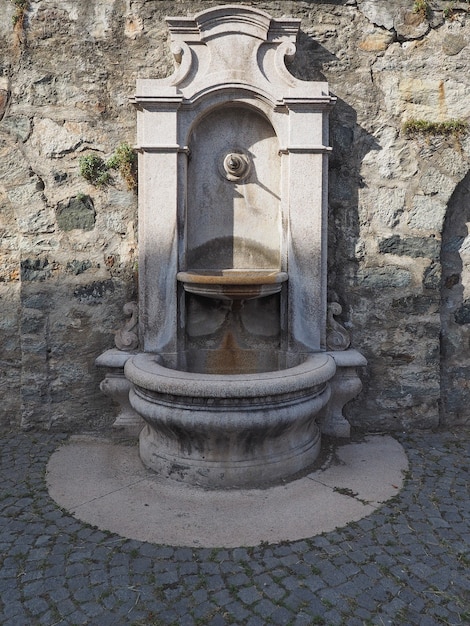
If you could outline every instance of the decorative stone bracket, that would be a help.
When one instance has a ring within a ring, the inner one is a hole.
[[[129,434],[137,436],[144,425],[144,421],[132,408],[129,402],[129,393],[131,385],[124,375],[124,368],[125,364],[129,358],[135,355],[135,352],[127,352],[116,349],[111,349],[106,351],[97,358],[95,362],[97,366],[109,369],[100,385],[101,391],[108,396],[119,405],[120,409],[118,414],[113,424],[113,428],[127,430]]]
[[[326,346],[331,350],[338,351],[346,350],[350,345],[350,334],[345,328],[334,319],[334,317],[340,315],[342,311],[342,308],[340,304],[336,302],[328,303],[327,312],[327,323]]]
[[[367,365],[367,359],[355,349],[350,349],[342,351],[333,351],[327,352],[334,360],[336,364],[336,372],[333,378],[329,383],[331,388],[331,396],[327,405],[320,411],[318,421],[322,433],[334,437],[349,438],[351,428],[349,423],[343,414],[343,409],[345,404],[357,396],[362,389],[362,383],[357,373],[357,367],[363,367]]]
[[[136,354],[135,350],[138,348],[138,335],[134,332],[138,323],[138,306],[134,301],[124,304],[123,311],[129,318],[121,329],[115,333],[115,342],[116,348],[107,350],[96,359],[95,364],[100,367],[109,369],[100,385],[101,391],[117,403],[120,408],[119,412],[113,424],[113,428],[124,429],[131,435],[137,436],[144,425],[144,421],[132,408],[129,401],[129,392],[131,388],[131,384],[124,375],[124,367],[128,359]]]
[[[328,403],[320,412],[318,421],[322,433],[330,436],[346,438],[350,438],[350,424],[343,414],[344,405],[358,395],[362,388],[362,384],[355,368],[367,365],[367,360],[356,349],[348,349],[350,345],[350,333],[338,322],[333,318],[341,314],[342,308],[338,302],[330,302],[327,308],[327,323],[326,344],[331,352],[327,352],[334,360],[336,364],[336,374],[330,382],[331,397]]]
[[[124,325],[122,329],[118,330],[115,334],[115,344],[118,350],[128,350],[132,351],[137,349],[139,342],[137,332],[136,332],[138,324],[138,306],[136,302],[129,302],[124,305],[123,310],[124,314],[130,318]]]

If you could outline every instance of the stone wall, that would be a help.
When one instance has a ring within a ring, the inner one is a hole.
[[[245,1],[275,15],[302,18],[302,31],[292,72],[303,79],[326,79],[338,100],[331,119],[330,206],[330,297],[343,305],[342,321],[352,333],[352,344],[366,355],[370,365],[362,374],[365,390],[346,411],[357,428],[372,430],[416,429],[470,422],[470,324],[470,132],[443,134],[439,123],[455,119],[470,122],[470,3],[429,1],[426,16],[413,12],[413,0],[317,0],[282,1]],[[107,159],[122,142],[135,142],[135,112],[128,103],[137,78],[166,76],[173,68],[164,16],[190,15],[221,2],[136,0],[29,0],[25,13],[11,0],[0,0],[0,113],[0,423],[3,428],[55,428],[76,430],[109,424],[115,410],[98,388],[103,374],[94,366],[94,358],[113,344],[113,331],[122,326],[122,305],[133,297],[138,245],[136,239],[136,195],[117,171],[109,185],[93,186],[79,174],[79,157],[92,153]],[[423,119],[433,124],[431,133],[408,135],[402,125],[409,119]]]

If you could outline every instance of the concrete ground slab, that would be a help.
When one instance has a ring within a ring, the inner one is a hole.
[[[330,531],[371,514],[379,505],[398,493],[403,483],[404,473],[408,466],[407,458],[401,445],[392,436],[367,436],[364,441],[348,443],[337,447],[333,460],[328,466],[289,483],[265,489],[237,490],[207,490],[164,479],[144,467],[138,455],[137,446],[91,436],[73,437],[52,455],[47,466],[47,483],[51,497],[80,520],[130,539],[177,546],[220,547],[256,546],[264,542],[273,543],[302,539]]]
[[[375,508],[393,495],[393,491],[401,487],[403,479],[404,450],[395,440],[385,436],[366,437],[366,441],[342,446],[336,450],[336,455],[339,462],[323,472],[315,472],[311,474],[310,478],[337,491],[345,493],[351,493],[359,500],[370,503]]]

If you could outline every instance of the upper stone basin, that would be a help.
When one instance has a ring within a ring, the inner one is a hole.
[[[226,300],[245,300],[263,297],[279,292],[283,282],[287,281],[288,273],[272,269],[213,269],[209,270],[197,269],[177,273],[177,280],[183,283],[185,291],[210,298]]]

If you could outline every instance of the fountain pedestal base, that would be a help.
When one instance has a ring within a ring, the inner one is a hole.
[[[329,353],[335,361],[336,365],[336,373],[334,377],[330,382],[331,390],[331,397],[328,403],[321,411],[319,417],[319,423],[322,434],[342,438],[350,438],[351,427],[349,422],[343,414],[343,409],[345,405],[359,394],[362,389],[362,383],[357,373],[357,368],[367,366],[367,361],[363,355],[356,350],[352,349],[342,351],[333,351]]]
[[[127,360],[136,354],[118,349],[111,349],[106,351],[97,358],[95,362],[98,367],[106,368],[107,372],[105,378],[101,381],[100,386],[101,391],[117,403],[119,407],[119,411],[112,426],[116,429],[121,429],[125,431],[130,435],[137,437],[145,424],[141,417],[134,411],[129,402],[129,393],[131,385],[124,375],[124,367]]]
[[[148,422],[140,436],[140,456],[145,465],[162,475],[191,484],[214,488],[258,487],[287,480],[313,464],[320,450],[320,431],[316,423],[316,415],[327,403],[330,397],[329,381],[334,375],[336,367],[332,357],[324,353],[311,355],[303,364],[285,370],[246,375],[216,375],[194,374],[166,368],[156,362],[154,355],[141,354],[126,363],[126,377],[134,384],[130,396],[131,406]]]

